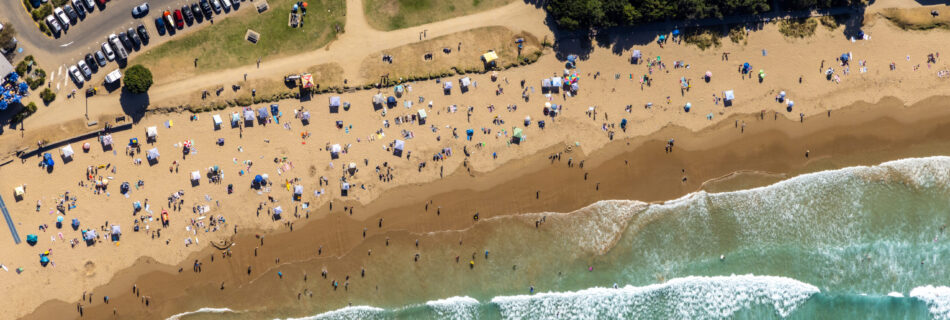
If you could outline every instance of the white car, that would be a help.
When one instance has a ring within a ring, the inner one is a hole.
[[[77,61],[77,65],[87,79],[91,79],[92,75],[91,69],[90,68],[85,61],[81,60]]]
[[[76,65],[75,65],[68,67],[68,70],[71,76],[78,86],[81,86],[84,82],[85,81],[82,75],[78,69]]]
[[[136,17],[141,16],[147,14],[149,10],[149,6],[148,3],[142,3],[142,4],[133,8],[131,14],[132,12],[133,17]]]
[[[101,47],[103,52],[106,56],[106,58],[110,61],[114,61],[115,57],[116,57],[114,52],[108,42],[104,42]]]
[[[54,15],[50,15],[46,17],[46,22],[47,24],[50,28],[53,33],[60,33],[62,30],[60,25],[57,20],[52,16]]]
[[[64,30],[68,30],[68,28],[70,24],[70,20],[69,18],[61,7],[58,7],[53,10],[55,15],[59,20]]]
[[[88,12],[93,12],[91,11],[95,8],[95,4],[94,0],[85,0],[85,5],[87,9]]]
[[[223,6],[225,11],[229,11],[231,8],[231,1],[229,0],[221,0]]]

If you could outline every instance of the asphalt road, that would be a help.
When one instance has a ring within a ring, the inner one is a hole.
[[[130,28],[135,28],[140,24],[145,25],[150,37],[148,44],[142,46],[136,51],[129,51],[130,57],[177,36],[196,30],[202,26],[211,24],[204,18],[200,24],[197,19],[172,35],[167,32],[161,37],[157,31],[154,20],[165,10],[172,11],[199,1],[197,0],[152,0],[146,1],[128,0],[111,0],[104,6],[97,5],[93,12],[87,12],[86,17],[71,25],[68,30],[52,38],[39,31],[28,12],[26,12],[21,1],[17,0],[0,1],[0,21],[8,23],[16,28],[19,42],[24,51],[23,55],[31,54],[36,56],[42,67],[47,70],[52,88],[58,91],[62,88],[74,86],[66,73],[66,69],[80,60],[87,54],[99,50],[110,34],[124,32]],[[86,82],[98,83],[107,72],[117,68],[116,62],[110,62]],[[137,18],[132,16],[131,9],[147,1],[150,8],[147,15]],[[214,17],[220,20],[231,14],[223,12]],[[249,5],[242,5],[241,9],[248,10]]]

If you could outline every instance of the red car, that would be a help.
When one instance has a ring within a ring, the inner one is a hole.
[[[178,29],[182,29],[184,25],[184,20],[181,12],[179,8],[174,11],[174,18],[176,25]]]
[[[105,6],[106,4],[106,0],[98,0],[98,2],[100,5]]]

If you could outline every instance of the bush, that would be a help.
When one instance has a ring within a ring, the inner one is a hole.
[[[132,66],[127,69],[123,82],[126,89],[130,92],[136,94],[146,93],[153,83],[153,76],[149,69],[141,65],[137,64]]]
[[[43,20],[47,16],[51,15],[53,11],[52,5],[45,4],[31,11],[32,19],[36,21],[41,22],[41,24],[46,24]]]
[[[21,77],[22,77],[26,76],[29,71],[29,66],[27,61],[25,60],[21,60],[17,65],[15,69],[16,73]]]
[[[70,1],[66,0],[51,0],[50,2],[53,6],[58,7],[60,7],[67,4]]]
[[[37,107],[34,102],[30,102],[29,104],[25,106],[16,114],[12,118],[12,123],[18,123],[22,121],[37,111]]]
[[[818,22],[813,18],[808,18],[804,19],[787,19],[780,22],[779,31],[787,37],[798,38],[803,38],[814,35]]]
[[[40,94],[40,96],[44,103],[49,103],[55,100],[56,96],[56,94],[49,89],[51,88],[45,88]]]
[[[720,40],[718,35],[713,32],[709,30],[699,30],[697,31],[687,32],[683,39],[686,43],[695,45],[702,50],[704,50],[713,47],[720,47],[721,45]]]
[[[30,0],[24,0],[22,1],[24,6],[27,10],[31,10],[34,9]]]

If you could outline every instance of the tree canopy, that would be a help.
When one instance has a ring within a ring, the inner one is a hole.
[[[152,74],[149,69],[141,65],[137,64],[128,68],[123,81],[126,89],[131,93],[138,94],[147,92],[150,87],[153,83],[153,79]]]

